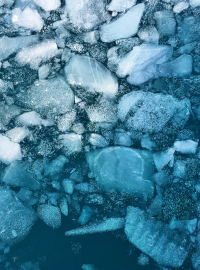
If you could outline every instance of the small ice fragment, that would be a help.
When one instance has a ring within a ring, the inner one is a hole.
[[[186,140],[184,141],[176,141],[174,144],[175,149],[176,151],[181,153],[184,154],[195,154],[197,149],[198,143],[199,142],[195,142],[191,140]]]

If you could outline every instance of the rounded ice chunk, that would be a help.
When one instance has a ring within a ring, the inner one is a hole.
[[[154,164],[153,160],[152,153],[148,151],[134,149],[126,147],[109,147],[102,150],[97,150],[86,154],[87,161],[91,170],[97,181],[106,191],[114,191],[125,192],[130,193],[137,196],[143,196],[144,194],[151,197],[153,194],[154,188],[153,183],[149,180],[154,172]]]
[[[37,210],[38,216],[39,218],[43,220],[46,224],[54,229],[59,228],[61,225],[61,213],[59,208],[51,205],[43,204],[44,205],[40,205]]]

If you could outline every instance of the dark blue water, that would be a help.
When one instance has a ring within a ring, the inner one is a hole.
[[[141,252],[133,247],[125,238],[122,230],[113,233],[109,233],[81,236],[66,237],[64,234],[66,230],[72,229],[75,226],[69,218],[62,218],[62,226],[58,229],[54,230],[49,227],[43,222],[39,220],[37,222],[30,233],[25,240],[12,248],[8,256],[8,260],[12,266],[15,266],[17,270],[19,264],[28,261],[39,262],[41,270],[80,270],[83,264],[93,264],[99,270],[142,270],[154,270],[158,269],[151,260],[149,265],[143,266],[138,265],[137,259]],[[6,265],[1,265],[0,270],[4,270]]]

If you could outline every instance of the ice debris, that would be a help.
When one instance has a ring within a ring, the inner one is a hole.
[[[82,136],[74,133],[71,133],[67,134],[59,135],[59,139],[64,151],[66,155],[70,155],[78,153],[82,151]]]
[[[87,161],[92,172],[95,177],[97,182],[107,191],[115,191],[124,192],[130,193],[136,196],[141,196],[145,195],[151,197],[153,194],[154,188],[153,183],[149,181],[154,171],[154,165],[152,156],[151,152],[134,149],[130,148],[122,147],[108,147],[102,150],[97,150],[86,154]]]
[[[175,149],[176,151],[181,153],[184,154],[195,154],[197,149],[198,144],[199,143],[191,140],[187,140],[185,141],[176,141],[174,144]]]
[[[104,221],[100,222],[99,223],[90,225],[72,230],[66,232],[65,235],[68,236],[80,235],[89,234],[100,233],[105,232],[112,231],[116,230],[121,229],[124,227],[124,218],[109,218]]]
[[[27,128],[23,127],[16,127],[10,130],[5,133],[6,137],[8,137],[11,141],[15,143],[19,143],[24,140],[24,139],[30,135],[30,131]]]
[[[47,126],[51,126],[53,125],[53,121],[51,120],[45,120],[41,118],[39,114],[34,111],[32,111],[23,114],[17,117],[15,121],[17,125],[22,126],[36,126],[40,125]]]

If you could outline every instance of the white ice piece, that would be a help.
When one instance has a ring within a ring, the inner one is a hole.
[[[161,152],[156,152],[158,153],[153,154],[154,162],[158,171],[161,171],[172,159],[174,155],[175,150],[174,148],[170,148],[166,150]]]
[[[176,141],[174,144],[175,149],[176,151],[181,153],[184,154],[195,154],[197,149],[198,144],[199,143],[191,140],[186,140],[184,141]]]
[[[48,126],[52,126],[53,124],[53,122],[52,121],[47,119],[48,120],[43,120],[37,112],[33,111],[22,114],[15,119],[17,125],[24,126],[35,126],[39,125]]]
[[[14,161],[17,160],[21,160],[22,158],[22,156],[20,146],[18,143],[11,142],[10,139],[5,136],[1,135],[0,136],[0,161],[1,161],[7,165],[8,165]]]
[[[30,133],[30,132],[27,128],[21,127],[15,127],[15,128],[10,130],[6,132],[6,135],[12,142],[19,143],[25,139]]]
[[[112,0],[110,4],[107,7],[108,10],[111,11],[117,12],[121,12],[125,11],[135,5],[137,0]]]
[[[36,45],[26,48],[22,50],[16,55],[15,60],[21,65],[26,65],[26,64],[30,65],[31,68],[36,70],[38,69],[40,64],[42,61],[44,62],[49,60],[58,54],[58,49],[55,41],[51,40],[46,40]]]
[[[61,3],[60,0],[33,0],[34,2],[44,10],[47,11],[55,10],[60,7]]]
[[[17,27],[21,27],[32,30],[39,31],[42,29],[44,23],[40,15],[37,11],[38,10],[33,10],[28,7],[23,10],[23,11],[19,8],[14,9],[12,13],[12,23]]]

